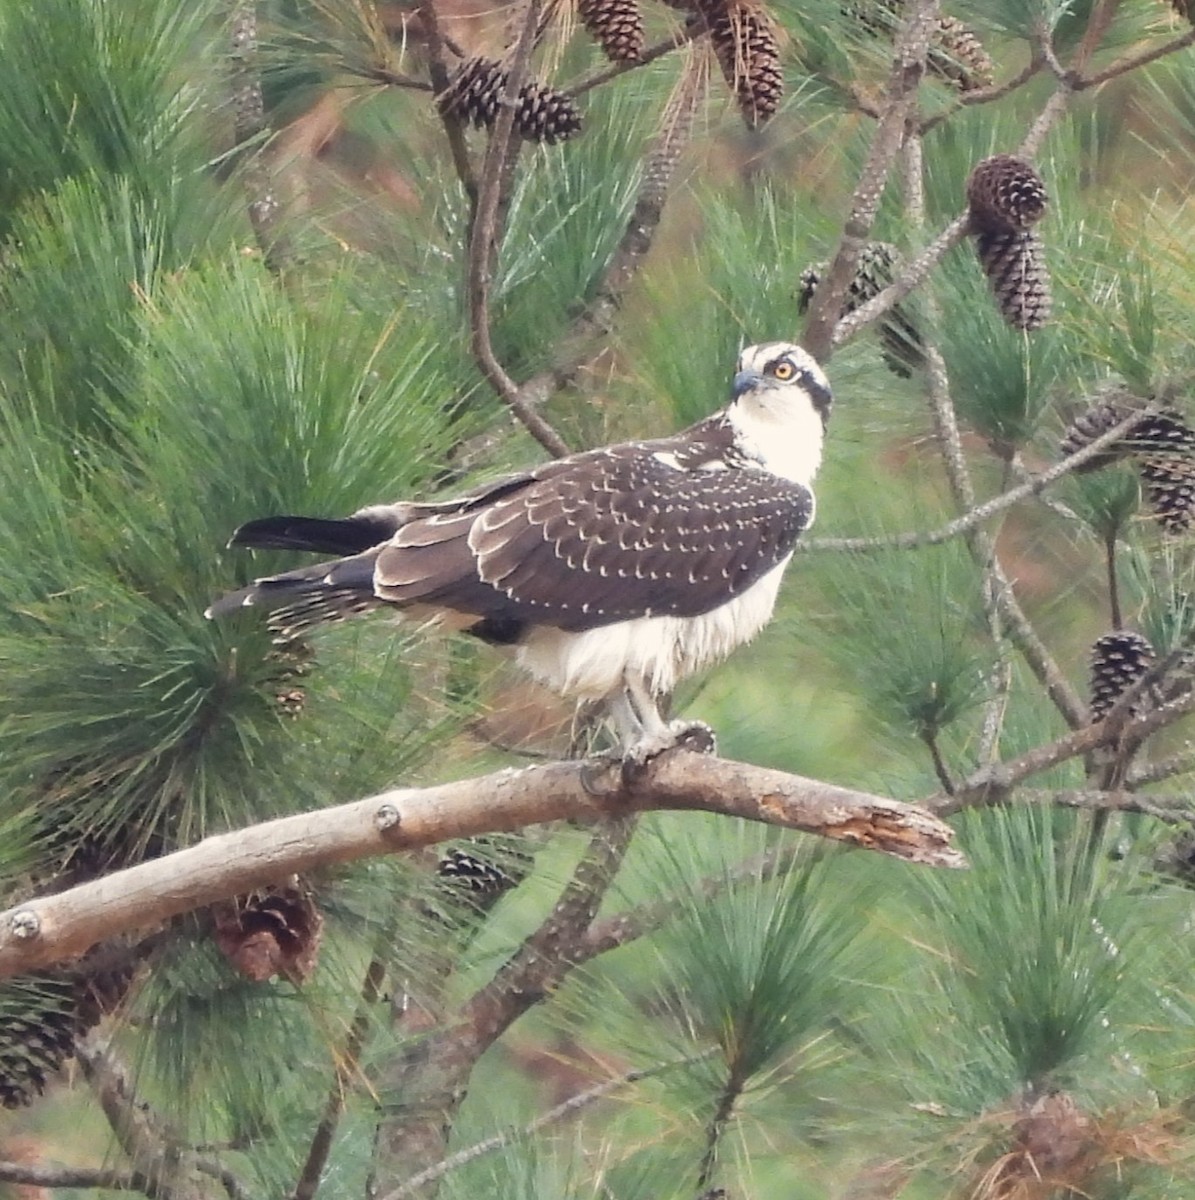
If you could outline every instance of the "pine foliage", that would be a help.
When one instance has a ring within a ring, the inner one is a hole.
[[[897,302],[838,344],[828,365],[835,392],[817,509],[769,628],[751,648],[672,699],[676,712],[712,718],[726,754],[949,809],[972,869],[947,875],[682,812],[645,817],[588,935],[559,950],[547,984],[516,996],[519,1018],[456,1078],[449,1059],[512,998],[493,991],[585,869],[580,830],[515,831],[274,882],[79,961],[0,984],[0,1104],[45,1139],[47,1162],[72,1160],[79,1113],[101,1108],[70,1060],[88,1037],[128,1069],[133,1106],[168,1130],[171,1153],[220,1161],[241,1197],[384,1195],[456,1151],[482,1147],[433,1186],[442,1195],[643,1199],[1172,1200],[1191,1185],[1189,720],[1195,609],[1195,351],[1189,192],[1195,132],[1188,3],[958,0],[937,11],[921,65],[892,72],[911,0],[592,0],[540,6],[504,163],[488,162],[525,12],[343,0],[253,5],[49,0],[0,10],[0,884],[5,904],[65,889],[230,829],[513,761],[495,728],[536,737],[568,716],[512,681],[486,649],[371,618],[279,645],[252,611],[217,624],[202,617],[213,596],[297,561],[292,554],[228,550],[230,531],[264,512],[345,513],[372,502],[445,493],[542,455],[512,420],[479,359],[478,312],[498,365],[572,446],[655,435],[723,405],[736,352],[748,342],[801,336],[847,233],[857,266],[835,317],[850,322],[896,285]],[[877,161],[876,120],[905,83],[918,89],[885,181],[855,188]],[[1073,474],[999,499],[1148,406],[1143,422]],[[487,175],[497,178],[493,245],[474,251]],[[417,1156],[385,1155],[421,1119],[432,1132]],[[439,1069],[450,1098],[428,1118],[419,1089]],[[1137,721],[1092,752],[1087,720]]]

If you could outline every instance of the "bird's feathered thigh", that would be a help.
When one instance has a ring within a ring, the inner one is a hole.
[[[813,521],[814,503],[809,489],[751,466],[728,466],[721,449],[689,436],[616,446],[552,462],[447,502],[369,509],[344,522],[345,558],[272,576],[216,602],[215,615],[247,603],[270,608],[275,626],[292,633],[325,618],[380,605],[444,616],[448,623],[496,641],[518,644],[525,666],[564,693],[601,696],[615,688],[628,665],[663,690],[688,671],[723,655],[756,632],[770,615],[782,570],[800,533]],[[307,535],[303,518],[270,518],[241,528],[233,542],[240,545],[300,546]],[[336,540],[335,522],[311,522],[311,548],[324,550]],[[373,548],[360,549],[363,541],[382,532],[390,535]]]

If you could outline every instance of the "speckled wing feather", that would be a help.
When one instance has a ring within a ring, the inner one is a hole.
[[[711,446],[701,455],[691,441],[663,439],[655,442],[631,443],[547,464],[523,477],[521,484],[478,493],[454,512],[441,510],[406,523],[378,553],[374,579],[378,597],[401,605],[436,604],[462,611],[545,624],[577,631],[645,615],[697,616],[734,598],[785,559],[814,515],[810,490],[754,467],[728,464]]]

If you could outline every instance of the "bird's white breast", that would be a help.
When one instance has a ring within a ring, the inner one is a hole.
[[[555,691],[582,699],[600,699],[620,690],[627,675],[640,675],[655,695],[671,691],[680,679],[723,658],[756,635],[772,615],[783,572],[788,563],[787,557],[738,597],[698,617],[645,616],[575,634],[546,626],[532,629],[516,654],[519,664]]]

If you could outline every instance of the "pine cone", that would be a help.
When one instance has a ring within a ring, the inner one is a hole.
[[[497,118],[500,99],[508,76],[497,61],[480,56],[464,60],[450,78],[447,87],[437,96],[437,103],[442,113],[479,128],[492,126]]]
[[[1090,659],[1090,687],[1092,720],[1097,721],[1102,719],[1121,695],[1144,675],[1154,663],[1156,656],[1151,644],[1142,635],[1126,630],[1120,630],[1100,636],[1093,644]]]
[[[1195,458],[1164,455],[1143,455],[1139,463],[1147,504],[1154,513],[1163,529],[1170,533],[1179,533],[1190,529],[1195,522]]]
[[[276,639],[273,650],[269,654],[270,663],[277,664],[277,670],[270,682],[276,704],[283,715],[293,719],[301,715],[306,705],[307,693],[301,682],[310,672],[315,652],[310,642],[302,637]]]
[[[784,85],[776,27],[770,15],[762,8],[737,0],[698,0],[698,9],[707,26],[714,51],[724,78],[735,95],[741,114],[749,127],[754,128],[763,124],[775,114],[783,97]]]
[[[461,64],[436,100],[441,112],[476,127],[491,128],[495,123],[509,74],[496,60],[477,56],[466,60]],[[528,140],[552,144],[575,135],[581,128],[580,114],[570,99],[558,90],[529,79],[519,90],[514,119],[515,131]]]
[[[21,984],[7,986],[0,994],[0,1104],[9,1109],[26,1105],[41,1094],[49,1080],[74,1053],[76,1023],[73,985],[62,976],[35,975]]]
[[[453,847],[447,850],[437,863],[437,874],[446,884],[466,889],[476,897],[496,897],[519,885],[530,870],[533,860],[532,854],[505,848],[497,852],[489,847],[489,839],[477,838],[468,843],[469,847],[488,852],[486,856],[462,847]]]
[[[245,978],[259,983],[279,975],[299,984],[310,978],[317,964],[323,929],[323,917],[309,889],[299,882],[283,886],[272,886],[214,907],[214,940],[219,949]]]
[[[1059,458],[1067,458],[1081,450],[1127,418],[1132,410],[1124,399],[1113,398],[1096,402],[1075,417],[1065,431],[1059,443]],[[1129,451],[1125,441],[1121,439],[1076,469],[1076,473],[1086,473],[1109,466]]]
[[[841,315],[845,315],[860,307],[890,284],[903,265],[905,259],[892,243],[873,241],[864,246],[857,260],[856,273],[843,300]],[[899,303],[880,319],[879,326],[882,353],[886,364],[895,374],[905,378],[923,365],[922,344],[918,328],[906,310]],[[805,269],[799,278],[797,296],[799,314],[805,312],[829,264],[823,262]]]
[[[1187,458],[1195,456],[1195,433],[1177,410],[1168,408],[1146,417],[1134,427],[1125,440],[1125,445],[1136,453]]]
[[[1049,319],[1052,305],[1049,280],[1040,239],[1033,229],[1008,231],[983,231],[976,236],[976,251],[1003,317],[1013,328],[1027,331],[1039,328]]]
[[[552,144],[569,139],[581,130],[581,117],[573,102],[560,91],[535,81],[528,81],[520,90],[515,116],[515,129],[527,140],[541,143]]]
[[[578,15],[583,25],[611,61],[633,63],[640,59],[644,46],[644,29],[642,16],[636,0],[578,0]]]
[[[52,1076],[75,1054],[76,1040],[116,1007],[127,992],[136,967],[129,965],[89,974],[55,971],[38,973],[0,988],[0,1107],[12,1108],[26,1105],[42,1093]]]
[[[974,168],[967,182],[967,196],[973,228],[979,231],[1009,231],[1025,229],[1040,220],[1044,214],[1048,198],[1043,180],[1031,164],[1012,155],[999,154],[983,160]]]
[[[975,32],[963,22],[951,16],[940,16],[928,47],[926,66],[929,71],[962,91],[970,91],[989,85],[994,78],[994,64]],[[844,15],[857,22],[864,31],[873,36],[891,37],[899,25],[903,10],[903,0],[848,0],[839,7]]]
[[[956,85],[960,91],[967,92],[990,85],[994,77],[994,63],[976,34],[969,26],[953,17],[941,16],[927,52],[927,68],[941,78]]]

